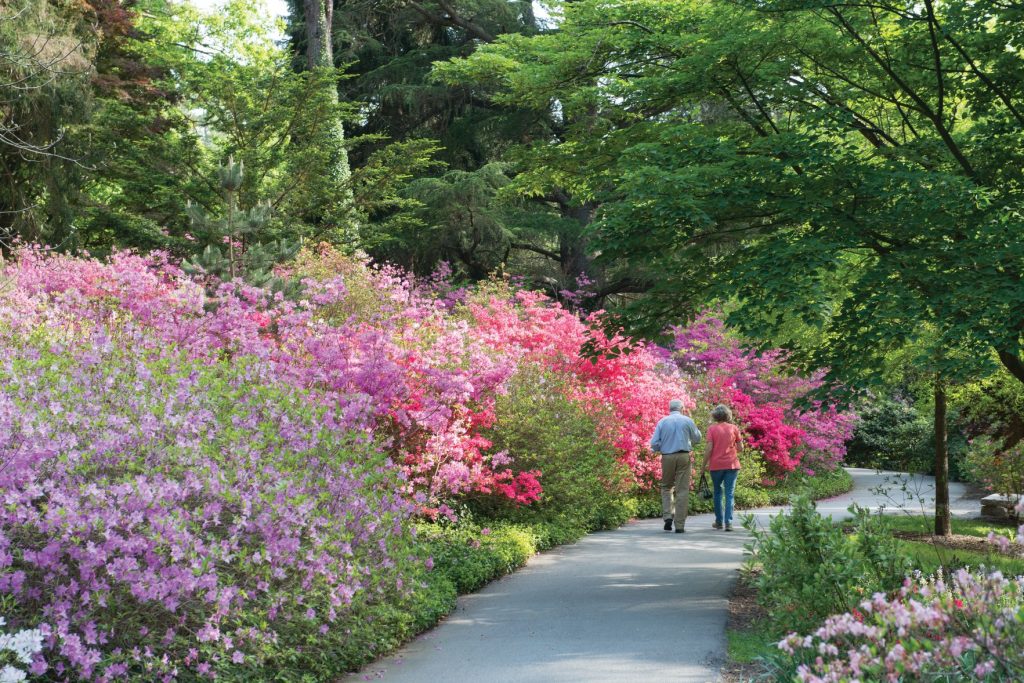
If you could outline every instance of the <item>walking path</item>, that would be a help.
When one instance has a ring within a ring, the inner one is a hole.
[[[437,627],[417,638],[393,656],[381,660],[345,680],[380,680],[396,683],[661,683],[704,683],[717,680],[725,659],[727,606],[748,535],[740,528],[734,534],[711,530],[712,514],[690,516],[685,534],[664,533],[660,519],[636,520],[616,530],[591,534],[578,542],[534,557],[525,568],[459,600],[455,611]],[[886,477],[871,470],[850,469],[856,483],[852,493],[819,503],[820,512],[842,518],[853,501],[867,507],[894,509],[896,500],[915,511],[932,506],[934,484],[930,477],[911,477],[907,489],[915,494],[915,500],[906,501],[906,492],[893,485],[888,498],[870,490],[886,484]],[[959,484],[951,485],[951,507],[956,516],[972,516],[980,509]],[[756,511],[755,516],[763,524],[782,507]]]

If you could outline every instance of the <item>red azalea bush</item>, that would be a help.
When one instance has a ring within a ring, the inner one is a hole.
[[[616,448],[620,462],[628,467],[635,481],[643,488],[651,487],[660,475],[660,463],[648,446],[654,423],[666,413],[669,400],[680,398],[689,410],[695,406],[681,375],[659,348],[617,336],[608,336],[600,328],[597,313],[584,320],[538,293],[502,291],[501,295],[489,292],[471,298],[468,307],[472,317],[474,334],[507,357],[536,364],[564,379],[568,395],[597,419],[603,434]]]

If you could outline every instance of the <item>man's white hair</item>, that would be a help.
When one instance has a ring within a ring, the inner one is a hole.
[[[683,402],[679,399],[672,399],[669,403],[669,407],[670,411],[681,411],[683,407]]]

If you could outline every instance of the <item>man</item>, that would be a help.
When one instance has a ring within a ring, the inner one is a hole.
[[[687,514],[692,463],[691,454],[693,449],[701,440],[702,436],[694,421],[688,416],[682,414],[683,402],[678,399],[672,399],[669,404],[670,414],[659,420],[650,443],[653,450],[661,453],[662,465],[661,495],[665,531],[671,531],[675,521],[675,533],[684,533]]]

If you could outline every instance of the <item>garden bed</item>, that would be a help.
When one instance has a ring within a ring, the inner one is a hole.
[[[983,520],[953,519],[951,536],[937,537],[931,534],[934,518],[922,515],[888,516],[881,518],[876,515],[859,522],[853,520],[837,522],[831,528],[809,525],[807,520],[798,525],[802,532],[821,535],[821,542],[838,552],[837,543],[851,551],[865,541],[859,534],[874,534],[866,541],[876,550],[892,543],[881,557],[905,558],[908,572],[919,571],[926,577],[942,569],[946,577],[953,576],[952,569],[967,568],[976,571],[981,567],[986,572],[997,570],[1010,577],[1024,574],[1024,554],[1019,544],[1012,543],[1005,549],[987,539],[993,533],[1014,538],[1015,526]],[[729,602],[728,641],[728,659],[722,671],[722,681],[733,682],[756,680],[766,672],[758,658],[778,653],[775,645],[788,629],[772,620],[773,615],[760,604],[757,580],[762,566],[758,562],[737,581]],[[898,590],[900,582],[892,576],[890,581],[876,589],[887,594]],[[800,633],[813,633],[817,626],[797,629]],[[871,590],[863,586],[864,598],[869,597]],[[788,556],[784,560],[792,563],[796,558]],[[839,540],[833,535],[840,532]]]

